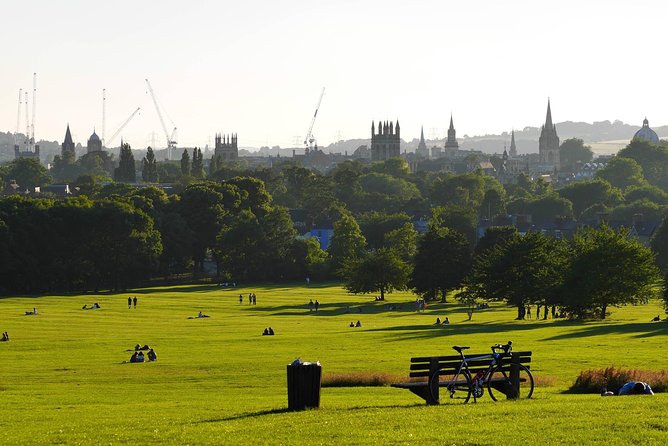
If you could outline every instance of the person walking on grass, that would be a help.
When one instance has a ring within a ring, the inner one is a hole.
[[[137,300],[138,300],[136,296],[134,296],[133,301],[134,308],[136,309],[137,305]]]
[[[132,297],[128,297],[128,309],[130,309],[132,305]]]

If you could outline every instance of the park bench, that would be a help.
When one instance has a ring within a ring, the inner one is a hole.
[[[439,387],[443,387],[453,380],[463,359],[458,355],[449,356],[423,357],[415,357],[410,360],[410,370],[409,377],[414,380],[409,382],[391,384],[392,387],[406,389],[424,399],[428,405],[439,405]],[[512,382],[515,378],[517,382],[511,384],[518,390],[521,379],[512,369],[514,364],[521,364],[529,368],[532,352],[513,352],[508,355],[503,356],[503,369],[509,373]],[[468,358],[489,355],[489,353],[471,354],[466,353],[468,365],[471,376],[475,376],[478,372],[488,370],[493,358],[474,360]],[[506,379],[492,379],[491,384],[494,389],[498,390],[510,399],[518,393],[509,387]],[[461,385],[466,383],[465,379],[460,375],[458,381]]]

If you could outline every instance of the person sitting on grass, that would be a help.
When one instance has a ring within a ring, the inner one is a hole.
[[[144,354],[141,350],[137,355],[137,362],[144,362],[145,356],[144,358]]]
[[[141,349],[141,345],[140,344],[136,344],[134,348],[135,351],[137,351]]]
[[[99,302],[98,304],[97,302],[93,304],[92,308],[95,309],[99,309],[100,307]]]
[[[9,337],[7,332],[3,332],[2,337],[2,342],[6,342],[9,341]]]
[[[437,317],[435,324],[436,325],[440,325],[441,323],[440,317]]]
[[[630,381],[625,384],[619,389],[618,394],[619,396],[628,395],[655,395],[648,383],[637,381]]]
[[[263,331],[262,335],[264,336],[269,335],[268,327],[267,329],[266,327]]]
[[[450,323],[449,319],[447,316],[443,322],[444,325],[449,325]]]
[[[352,321],[351,320],[349,327],[355,327],[355,323]]]
[[[150,349],[147,355],[148,361],[152,362],[153,361],[157,361],[157,356],[153,349]]]
[[[660,321],[661,319],[659,315],[655,316],[652,320],[653,321]]]
[[[87,306],[87,304],[83,304],[85,305],[81,308],[84,310],[88,309]]]
[[[362,325],[360,321],[361,320],[358,320],[355,325],[355,327],[362,327]]]
[[[138,353],[135,351],[131,357],[130,359],[130,363],[134,363],[138,362]]]
[[[274,330],[270,327],[268,327],[268,335],[273,336],[274,334]]]

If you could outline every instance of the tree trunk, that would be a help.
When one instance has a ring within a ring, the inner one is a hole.
[[[548,307],[546,304],[544,307],[544,315],[543,320],[547,320],[548,318]]]
[[[384,289],[382,286],[380,289],[380,296],[381,300],[384,300]]]
[[[600,317],[601,320],[604,320],[606,315],[607,307],[608,306],[604,304],[602,307]]]
[[[524,310],[525,312],[524,306],[523,304],[519,304],[517,305],[518,315],[516,320],[523,320],[524,318]]]

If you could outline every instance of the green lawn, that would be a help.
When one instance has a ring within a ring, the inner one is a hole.
[[[338,286],[263,286],[222,290],[212,286],[189,286],[140,290],[114,295],[22,297],[0,299],[0,331],[8,331],[12,341],[0,344],[0,444],[377,444],[500,444],[520,442],[527,444],[668,444],[668,396],[603,398],[597,395],[563,395],[581,370],[611,366],[659,370],[668,366],[663,345],[668,341],[668,323],[650,323],[650,319],[663,311],[658,301],[642,306],[613,309],[609,320],[592,322],[546,321],[514,321],[515,309],[496,304],[475,314],[471,322],[457,303],[431,305],[424,313],[415,313],[410,293],[391,293],[385,302],[374,302],[372,296],[348,295]],[[407,378],[410,356],[452,354],[451,345],[470,345],[474,351],[487,351],[491,344],[513,340],[516,349],[534,351],[532,369],[538,383],[534,400],[494,403],[486,396],[476,404],[429,407],[409,391],[384,387],[322,388],[320,409],[295,413],[287,412],[286,365],[296,357],[322,363],[324,375],[351,372],[381,372]],[[126,364],[135,343],[152,345],[159,356],[156,363]],[[322,303],[318,314],[308,312],[309,297]],[[138,296],[138,309],[127,309],[127,296]],[[433,326],[436,317],[449,316],[450,326]],[[277,332],[273,337],[260,336],[263,329],[270,326]],[[257,293],[257,306],[248,305],[248,292]],[[99,301],[100,310],[80,309]],[[187,319],[201,311],[211,318]],[[350,321],[362,321],[362,328],[349,328]],[[38,316],[23,315],[36,306]]]

